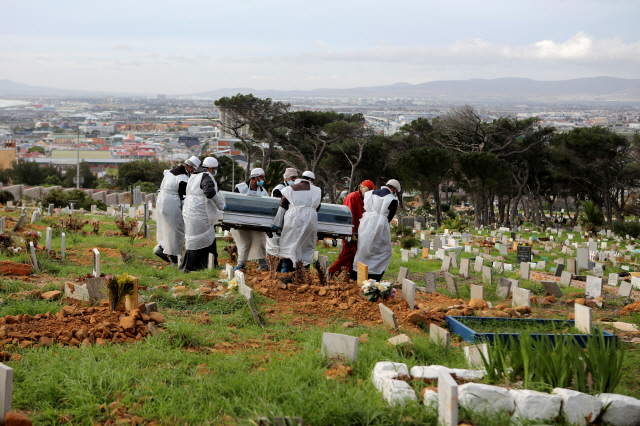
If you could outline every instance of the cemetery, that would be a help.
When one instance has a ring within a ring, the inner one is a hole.
[[[105,211],[43,208],[33,204],[5,208],[0,215],[0,381],[2,420],[8,412],[29,418],[34,424],[113,425],[221,424],[225,425],[352,424],[508,425],[543,424],[640,425],[640,247],[637,240],[605,231],[586,233],[578,227],[541,228],[526,223],[519,227],[469,227],[453,230],[416,220],[413,227],[403,226],[403,217],[392,227],[394,255],[381,283],[368,279],[367,265],[357,264],[358,278],[352,281],[346,271],[331,277],[327,271],[340,249],[332,238],[318,240],[312,266],[289,274],[274,271],[279,258],[267,258],[272,270],[261,270],[251,261],[245,271],[233,271],[234,238],[220,228],[217,235],[218,269],[211,256],[208,269],[185,274],[154,256],[155,212],[153,204],[111,206]]]

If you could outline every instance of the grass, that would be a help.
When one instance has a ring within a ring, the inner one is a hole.
[[[167,425],[209,425],[225,423],[227,414],[242,424],[251,424],[257,417],[300,416],[310,425],[437,425],[437,413],[419,403],[393,407],[387,405],[371,382],[371,372],[376,362],[386,360],[405,363],[409,366],[438,364],[456,368],[467,368],[461,348],[436,346],[424,333],[409,334],[415,345],[413,352],[401,352],[387,344],[390,333],[381,327],[358,324],[353,328],[342,329],[341,324],[352,319],[338,315],[324,321],[325,325],[291,326],[293,314],[267,320],[264,330],[255,326],[248,306],[242,298],[205,300],[190,297],[174,298],[170,292],[142,291],[142,295],[156,294],[159,310],[169,318],[165,332],[135,344],[77,349],[58,347],[31,349],[6,349],[21,354],[20,361],[7,361],[14,370],[13,407],[28,413],[36,425],[91,425],[115,418],[99,407],[119,400],[128,408],[146,398],[145,403],[132,409],[138,416]],[[154,268],[149,260],[157,260],[151,252],[153,244],[138,240],[132,245],[125,237],[84,236],[67,232],[67,249],[79,253],[98,247],[115,250],[130,249],[134,257],[130,264],[124,264],[119,256],[103,253],[101,271],[108,274],[127,272],[137,277],[141,286],[173,285],[180,282],[193,289],[218,278],[219,271],[201,271],[185,274],[165,264],[162,269]],[[368,343],[360,343],[357,363],[352,364],[353,376],[343,381],[328,380],[323,374],[329,363],[319,355],[323,331],[359,336],[368,333]],[[60,278],[73,278],[91,273],[91,265],[74,264],[70,257],[64,262],[39,256],[42,271],[59,280],[45,286],[46,290],[59,289]],[[615,392],[640,397],[640,379],[635,372],[640,361],[639,345],[626,345],[622,379]],[[400,248],[394,245],[394,255],[384,279],[395,279],[401,266],[408,267],[411,275],[440,270],[440,262],[413,258],[407,263],[400,260]],[[27,299],[21,302],[7,300],[0,308],[0,315],[23,313],[34,314],[60,310],[59,303]],[[513,424],[509,418],[463,412],[462,417],[477,426],[500,426]],[[32,282],[0,279],[0,299],[12,293],[33,289]],[[480,274],[472,273],[468,281],[458,278],[458,269],[451,268],[457,278],[460,297],[469,298],[468,282],[478,282]],[[485,298],[493,303],[498,277],[518,278],[515,272],[494,273],[494,281],[486,287]],[[319,246],[317,251],[328,256],[331,264],[338,257],[338,248]],[[259,311],[264,311],[273,301],[256,292],[254,298]],[[59,252],[61,239],[58,233],[53,239],[53,248]],[[113,223],[101,225],[100,231],[117,230]],[[26,253],[10,260],[28,262]],[[521,280],[521,286],[533,288],[534,282]],[[418,382],[412,384],[418,393],[425,385]],[[232,345],[230,349],[216,348],[221,342]],[[218,251],[224,258],[223,243],[218,243]],[[628,319],[640,324],[640,315]],[[460,257],[475,257],[463,251]],[[559,256],[541,251],[542,256]],[[571,292],[584,291],[571,288]]]
[[[526,320],[524,321],[511,321],[489,320],[485,321],[466,318],[458,318],[457,320],[477,333],[499,333],[516,334],[520,333],[539,334],[551,334],[561,332],[565,334],[582,334],[570,321],[552,324]]]

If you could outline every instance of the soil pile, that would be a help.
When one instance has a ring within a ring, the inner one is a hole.
[[[116,343],[129,343],[142,340],[150,333],[156,331],[155,325],[166,322],[165,316],[157,312],[153,312],[149,315],[144,314],[138,309],[125,313],[117,311],[111,311],[106,307],[100,307],[78,308],[72,305],[67,305],[54,315],[49,312],[32,317],[28,315],[7,316],[0,319],[0,346],[11,345],[18,345],[23,348],[29,347],[50,346],[55,343],[66,346],[89,346],[94,344],[103,345],[107,342]]]

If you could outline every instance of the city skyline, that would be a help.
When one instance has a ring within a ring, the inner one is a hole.
[[[289,1],[244,1],[231,7],[221,2],[185,1],[177,8],[174,3],[156,2],[153,8],[141,2],[112,2],[108,9],[93,3],[66,2],[65,7],[47,2],[12,3],[3,6],[9,19],[0,30],[0,39],[5,48],[0,55],[0,78],[30,85],[72,89],[121,92],[185,94],[235,87],[249,87],[259,90],[311,90],[321,88],[346,88],[388,85],[401,82],[416,84],[432,81],[519,77],[544,81],[603,76],[637,78],[640,74],[640,30],[632,21],[640,10],[640,3],[627,1],[574,1],[475,2],[463,1],[454,3],[422,2],[393,3],[385,2],[324,2],[321,10],[316,5]]]

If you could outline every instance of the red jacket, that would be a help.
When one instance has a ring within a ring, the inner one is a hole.
[[[349,207],[352,213],[353,219],[353,233],[357,235],[360,220],[364,213],[364,202],[359,191],[355,191],[347,195],[347,196],[344,200],[343,204]]]

